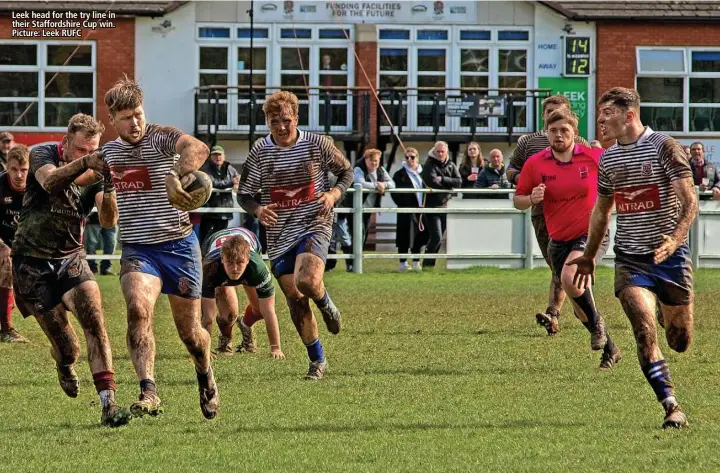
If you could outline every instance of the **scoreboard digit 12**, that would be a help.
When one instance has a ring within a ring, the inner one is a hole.
[[[564,38],[563,65],[563,76],[570,77],[589,77],[590,73],[591,41],[590,37],[567,36]]]

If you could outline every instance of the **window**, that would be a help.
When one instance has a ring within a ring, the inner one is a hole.
[[[328,123],[336,131],[349,130],[353,124],[352,92],[344,89],[354,86],[354,59],[350,45],[354,40],[354,30],[344,25],[255,25],[252,31],[247,24],[224,26],[236,36],[232,37],[209,34],[223,25],[201,24],[198,28],[196,38],[199,50],[198,86],[227,86],[227,91],[218,98],[219,124],[222,129],[247,130],[250,124],[249,104],[251,84],[255,98],[254,122],[259,130],[266,129],[262,107],[265,96],[281,87],[291,90],[300,100],[299,125],[305,129],[319,131]],[[199,103],[199,124],[207,126],[214,101],[204,93]]]
[[[640,47],[637,51],[637,68],[636,87],[642,99],[641,115],[642,121],[657,131],[683,133],[720,133],[720,49],[696,48],[646,48]]]
[[[524,89],[532,85],[532,46],[530,42],[531,32],[529,28],[498,28],[463,26],[448,27],[406,26],[394,25],[390,27],[378,26],[378,84],[382,101],[394,125],[397,120],[397,106],[402,105],[403,125],[414,131],[423,132],[432,131],[434,106],[438,106],[440,131],[466,131],[471,125],[471,120],[465,118],[445,117],[445,94],[455,95],[467,93],[496,94],[499,88]],[[520,93],[511,105],[514,131],[529,132],[530,115],[533,102]],[[503,117],[478,118],[475,123],[477,130],[506,132],[507,123]],[[383,114],[379,119],[384,127],[390,126]],[[470,90],[453,90],[453,88],[480,89],[474,92]],[[399,104],[397,94],[402,94],[403,102]],[[436,105],[436,94],[439,98]]]
[[[18,126],[27,128],[50,129],[66,129],[69,118],[77,112],[95,115],[95,54],[94,43],[72,42],[53,43],[49,42],[21,42],[7,41],[0,44],[0,127]]]

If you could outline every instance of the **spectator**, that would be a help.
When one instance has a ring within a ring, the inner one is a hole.
[[[14,137],[10,132],[0,132],[0,171],[5,171],[7,168],[7,156],[9,151],[15,146]]]
[[[465,155],[459,169],[460,175],[462,179],[462,183],[461,188],[472,188],[477,180],[479,172],[482,170],[485,164],[481,151],[480,145],[476,142],[469,142]],[[463,195],[464,199],[476,198],[479,196],[472,194]]]
[[[704,159],[704,145],[700,142],[695,142],[690,146],[691,160],[690,164],[693,175],[694,184],[699,187],[701,191],[705,191],[712,190],[712,200],[720,200],[720,172],[715,164]],[[701,200],[710,200],[710,196],[701,196]]]
[[[689,146],[683,146],[683,150],[684,150],[689,160],[690,158],[691,160],[691,150]]]
[[[404,254],[410,249],[411,253],[418,254],[427,243],[427,232],[419,227],[419,214],[397,213],[396,244],[399,253]],[[424,187],[421,176],[422,168],[419,162],[419,154],[416,148],[406,148],[406,160],[401,164],[402,168],[393,175],[393,179],[398,189],[420,189]],[[423,206],[423,193],[391,193],[391,198],[399,208],[419,208]],[[418,259],[414,257],[412,268],[407,264],[407,259],[400,257],[400,271],[413,270],[422,270]]]
[[[425,184],[434,189],[443,189],[450,190],[461,186],[462,180],[457,167],[454,162],[448,159],[448,144],[440,140],[434,146],[428,159],[423,167],[422,176]],[[428,241],[425,254],[436,254],[440,250],[442,238],[446,228],[446,214],[427,214],[423,216],[428,233]],[[445,207],[452,196],[450,192],[435,192],[427,195],[425,208],[440,208]],[[435,259],[424,258],[422,267],[435,267]]]
[[[386,190],[395,188],[395,184],[389,174],[381,164],[382,151],[373,148],[365,150],[363,162],[354,168],[354,183],[361,184],[363,189],[371,189],[375,191],[363,195],[363,208],[375,208],[380,207],[380,202]],[[363,244],[367,241],[369,222],[372,214],[368,213],[363,213]]]
[[[223,147],[219,146],[213,146],[211,150],[210,156],[200,170],[206,173],[212,181],[213,187],[215,190],[206,205],[207,208],[233,207],[233,200],[232,193],[228,190],[233,189],[237,190],[239,183],[239,176],[235,168],[229,163],[225,161],[225,153]],[[200,243],[204,242],[207,237],[220,230],[227,228],[230,220],[234,217],[232,213],[203,213],[200,228]]]
[[[505,169],[502,152],[498,149],[493,149],[490,153],[488,162],[479,175],[474,187],[480,189],[510,189],[511,185],[505,174]],[[499,199],[507,199],[507,194],[490,194],[481,196],[484,198]]]
[[[592,140],[589,144],[589,145],[591,148],[595,148],[602,149],[603,147],[600,141],[598,140]]]
[[[83,237],[83,241],[87,255],[95,255],[98,250],[102,250],[103,255],[113,255],[116,248],[116,242],[117,226],[107,229],[103,228],[100,224],[97,211],[92,211],[87,218],[85,231]],[[112,265],[112,260],[101,260],[100,267],[100,275],[114,275],[111,269]],[[92,259],[88,259],[87,262],[93,274],[98,274],[98,269],[97,260]]]

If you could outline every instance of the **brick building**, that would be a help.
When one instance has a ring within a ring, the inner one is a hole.
[[[1,2],[0,7],[0,129],[12,131],[17,142],[28,144],[60,140],[71,115],[79,111],[92,115],[104,121],[108,130],[103,137],[103,142],[117,137],[107,122],[107,110],[103,102],[104,94],[122,74],[135,76],[135,18],[139,16],[157,17],[178,7],[181,2],[125,2],[119,3],[99,2]],[[81,13],[90,13],[91,20],[82,20]],[[68,17],[64,12],[72,12]],[[67,61],[73,52],[72,60]]]
[[[686,144],[702,140],[706,146],[707,157],[720,159],[720,2],[713,1],[697,2],[691,1],[617,2],[541,2],[566,17],[569,22],[592,22],[596,23],[597,59],[596,72],[597,96],[611,87],[618,86],[637,88],[643,100],[642,120],[656,130],[666,132]]]

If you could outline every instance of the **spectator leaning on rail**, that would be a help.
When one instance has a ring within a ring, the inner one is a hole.
[[[237,189],[239,182],[239,175],[236,169],[229,163],[225,161],[225,153],[223,147],[219,146],[213,146],[209,157],[200,169],[208,175],[212,181],[213,188],[220,192],[213,192],[206,206],[210,208],[233,207],[233,196],[229,189]],[[202,216],[200,230],[200,242],[203,243],[208,236],[226,228],[233,217],[233,213],[204,213]]]
[[[506,176],[502,152],[498,149],[493,149],[490,153],[487,163],[479,175],[475,183],[474,188],[479,189],[510,189],[511,185]],[[481,195],[478,197],[494,199],[508,199],[507,194],[499,194],[493,194]]]
[[[705,191],[712,190],[712,200],[720,200],[720,172],[715,164],[704,159],[704,145],[700,142],[694,142],[690,147],[690,151],[691,159],[690,164],[693,175],[694,185],[699,186],[701,191]],[[711,197],[703,195],[700,200],[709,200]]]
[[[396,244],[399,254],[406,254],[410,248],[411,253],[418,254],[427,243],[427,231],[419,229],[419,214],[397,213]],[[405,152],[406,158],[401,168],[392,176],[397,189],[420,189],[424,187],[421,175],[423,169],[419,162],[419,152],[414,148],[407,148]],[[423,193],[390,193],[391,198],[399,208],[417,208],[422,207]],[[418,259],[414,259],[412,268],[407,264],[407,259],[400,257],[400,271],[413,270],[422,270]]]
[[[438,141],[434,146],[428,158],[423,167],[422,175],[424,183],[430,188],[438,190],[460,188],[462,181],[457,165],[448,158],[448,146],[446,142]],[[428,232],[428,243],[426,249],[426,254],[436,254],[440,249],[442,238],[446,228],[446,214],[429,213],[421,217]],[[445,207],[452,196],[450,192],[433,192],[426,195],[425,208],[438,208]],[[435,267],[435,259],[424,258],[422,267]]]

